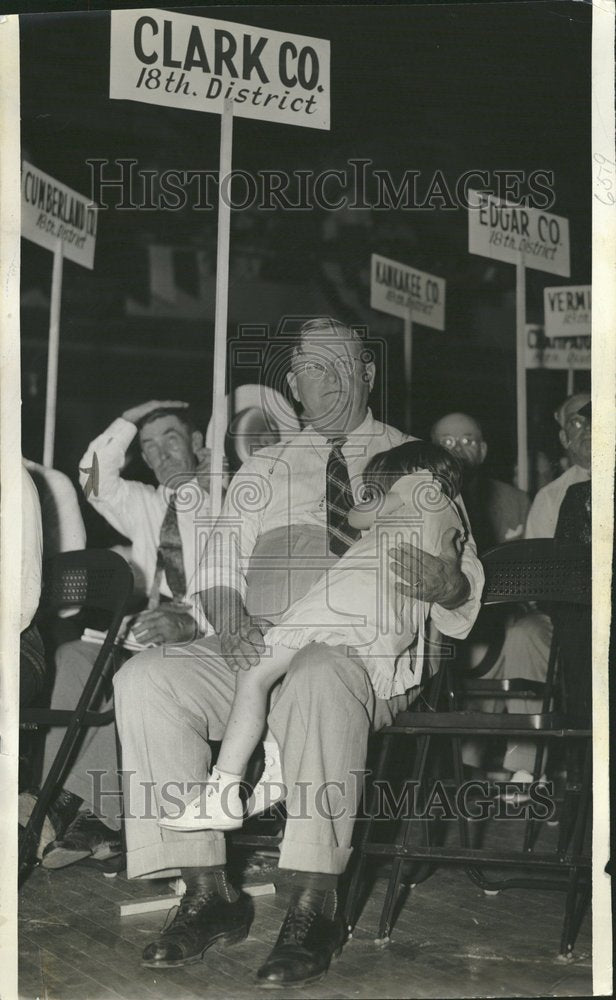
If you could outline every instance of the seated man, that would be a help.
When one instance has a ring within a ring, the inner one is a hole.
[[[187,598],[188,584],[195,574],[199,548],[208,529],[209,498],[196,468],[204,458],[203,437],[193,424],[186,403],[153,401],[129,409],[90,445],[80,464],[80,481],[85,490],[94,462],[98,467],[98,483],[86,494],[91,505],[132,542],[131,563],[138,588],[147,600],[147,609],[138,614],[131,625],[134,638],[144,646],[191,639],[206,627],[199,605]],[[115,726],[88,728],[43,830],[39,851],[45,867],[58,868],[93,854],[101,858],[120,851],[121,798],[119,789]],[[51,708],[74,708],[100,648],[93,642],[81,640],[60,646],[56,655],[56,673]],[[156,488],[120,476],[128,448],[137,432],[143,458],[159,482]],[[42,776],[46,776],[66,730],[54,726],[47,736]],[[20,795],[20,822],[26,822],[34,801],[30,793]],[[111,707],[109,699],[100,709]],[[80,805],[82,810],[71,820]]]
[[[591,420],[586,408],[591,400],[589,394],[583,393],[568,397],[553,414],[560,427],[559,438],[571,466],[559,477],[544,487],[537,493],[526,520],[525,538],[554,538],[561,505],[570,485],[590,481],[591,447]],[[487,677],[501,679],[520,677],[539,682],[546,680],[549,651],[552,635],[552,626],[548,616],[535,610],[518,619],[507,630],[499,658]],[[531,740],[517,739],[508,743],[503,762],[507,777],[516,784],[525,785],[531,781],[537,743]],[[540,711],[540,701],[533,699],[510,699],[483,703],[486,712],[506,708],[513,713],[531,714]],[[470,746],[464,752],[465,764],[476,765],[480,763],[478,747],[471,751]]]
[[[43,551],[43,534],[41,509],[36,487],[23,462],[21,471],[22,489],[21,580],[20,641],[20,686],[19,691],[20,707],[30,706],[45,687],[46,668],[43,644],[34,619],[38,608],[41,590]]]
[[[482,467],[487,455],[488,449],[481,426],[475,418],[463,413],[454,412],[441,417],[431,428],[431,438],[433,442],[442,445],[463,463],[464,473],[462,495],[479,554],[502,542],[522,537],[529,508],[529,501],[526,494],[515,487],[485,475]]]
[[[210,537],[201,586],[205,610],[218,635],[178,649],[148,650],[133,658],[115,677],[116,708],[125,776],[127,863],[129,878],[156,878],[181,874],[188,888],[175,918],[142,953],[145,967],[179,967],[199,960],[215,942],[236,943],[247,937],[252,917],[250,899],[233,888],[226,873],[224,835],[218,831],[185,832],[163,829],[157,819],[177,795],[187,803],[210,768],[210,741],[222,739],[233,698],[236,672],[256,665],[264,648],[261,622],[275,620],[358,537],[345,516],[360,494],[362,472],[373,455],[402,443],[406,436],[374,419],[367,405],[376,370],[362,339],[342,323],[324,317],[303,324],[287,378],[308,425],[292,439],[256,453],[242,466],[229,489],[222,514]],[[387,700],[377,698],[361,659],[346,647],[313,643],[295,656],[273,699],[267,724],[280,750],[288,816],[279,861],[293,885],[292,898],[277,943],[257,975],[265,986],[301,985],[323,974],[345,938],[338,898],[338,882],[350,859],[353,827],[359,801],[369,733],[387,724],[410,697],[405,692]],[[408,593],[434,604],[434,625],[450,636],[465,636],[477,615],[484,577],[470,536],[460,555],[451,536],[437,557],[407,546],[398,565]]]

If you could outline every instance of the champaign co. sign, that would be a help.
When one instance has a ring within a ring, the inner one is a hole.
[[[222,113],[225,100],[233,101],[233,115],[320,129],[330,129],[330,42],[325,40],[230,22],[154,9],[111,11],[110,97],[205,112]]]

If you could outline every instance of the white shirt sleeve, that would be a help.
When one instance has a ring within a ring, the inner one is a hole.
[[[41,590],[43,550],[42,516],[37,490],[28,472],[22,466],[22,522],[21,545],[21,591],[20,632],[31,624],[39,605]]]
[[[122,479],[120,473],[125,462],[127,450],[137,432],[136,425],[119,417],[98,437],[89,446],[79,464],[79,479],[83,489],[90,480],[95,454],[98,467],[98,489],[90,491],[87,499],[92,506],[118,531],[132,540],[135,527],[135,519],[139,517],[140,512],[137,497],[151,492],[151,488],[143,484]]]
[[[555,521],[554,514],[548,493],[544,492],[545,487],[537,493],[528,513],[524,535],[525,539],[550,538],[554,536],[555,526]]]
[[[43,520],[44,550],[45,559],[59,553],[84,549],[86,545],[86,533],[75,488],[68,476],[58,470],[24,459],[24,463],[35,483],[39,496]]]
[[[461,568],[470,583],[470,592],[467,601],[457,609],[448,610],[435,603],[432,607],[431,616],[437,628],[445,635],[455,638],[465,638],[469,633],[477,618],[481,604],[481,599],[485,578],[483,568],[477,554],[476,544],[469,530],[462,552]],[[463,508],[461,498],[457,498],[457,503]]]
[[[196,592],[203,592],[210,589],[223,587],[235,590],[245,599],[246,591],[246,573],[251,555],[262,529],[263,517],[271,490],[268,473],[272,457],[262,455],[248,459],[240,468],[231,481],[221,513],[211,531],[200,567]]]

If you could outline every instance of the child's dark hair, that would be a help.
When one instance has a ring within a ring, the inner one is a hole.
[[[380,452],[372,458],[364,470],[363,479],[365,486],[377,493],[388,493],[394,483],[404,475],[423,469],[433,474],[446,496],[453,500],[461,491],[463,468],[461,462],[442,446],[419,440],[410,441],[386,451]]]

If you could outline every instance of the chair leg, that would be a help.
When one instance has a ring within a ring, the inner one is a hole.
[[[384,903],[381,912],[378,934],[379,939],[389,938],[396,904],[402,879],[403,866],[405,862],[403,857],[393,857]],[[418,739],[417,757],[413,768],[412,779],[412,787],[421,789],[425,773],[431,739],[430,734]],[[401,819],[404,826],[404,831],[401,847],[406,847],[410,839],[412,818]],[[420,820],[425,838],[429,839],[429,828],[423,824],[428,820]]]
[[[350,929],[354,926],[361,895],[365,865],[367,856],[365,850],[371,836],[378,791],[377,781],[381,779],[385,774],[393,743],[393,735],[384,735],[382,741],[376,766],[370,786],[370,791],[367,804],[367,817],[361,821],[361,831],[358,845],[356,849],[357,857],[346,897],[345,914],[345,920]]]
[[[530,853],[533,849],[537,837],[538,827],[538,822],[531,814],[526,821],[524,828],[524,833],[523,852]],[[542,766],[545,749],[545,741],[538,739],[535,755],[533,770],[533,781],[537,782],[541,776]]]
[[[70,757],[83,730],[83,720],[94,698],[98,696],[101,680],[112,656],[113,645],[106,641],[103,645],[82,692],[54,760],[38,794],[37,800],[21,838],[18,860],[19,871],[24,877],[34,860],[34,855],[38,846],[41,829],[55,789],[61,783]]]

